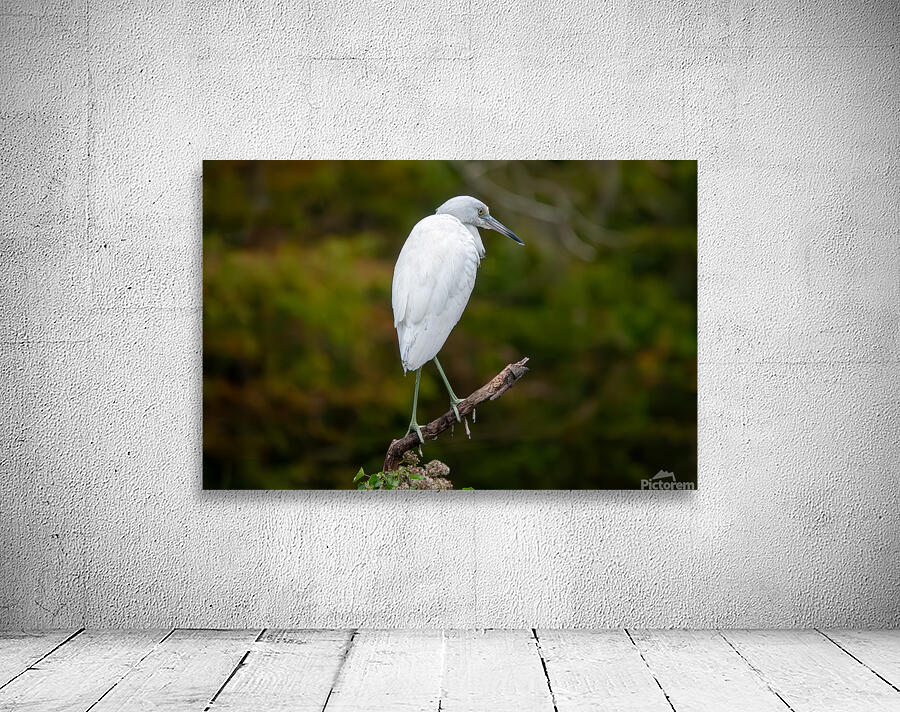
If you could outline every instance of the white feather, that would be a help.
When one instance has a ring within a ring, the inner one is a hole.
[[[404,370],[416,370],[436,356],[462,315],[474,287],[477,269],[484,251],[476,228],[470,229],[453,215],[437,214],[425,218],[415,225],[401,250],[395,266],[392,285],[392,305]]]

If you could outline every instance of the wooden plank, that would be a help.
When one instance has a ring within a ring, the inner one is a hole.
[[[446,646],[446,657],[441,705],[441,712],[482,712],[487,709],[493,712],[553,712],[554,706],[534,636],[530,630],[486,630],[482,631],[456,631],[447,633]]]
[[[251,648],[245,660],[216,698],[210,709],[217,712],[322,712],[349,649],[353,633],[349,631],[308,631],[268,630]]]
[[[90,712],[136,712],[165,710],[169,712],[191,711],[200,712],[205,710],[242,661],[261,631],[188,630],[176,630],[162,642],[92,708]]]
[[[346,659],[326,705],[325,712],[407,712],[438,709],[443,652],[443,634],[439,631],[360,631],[355,636]]]
[[[6,685],[15,677],[78,633],[76,629],[49,631],[0,631],[0,688]]]
[[[166,635],[168,631],[85,631],[76,636],[37,663],[0,690],[0,708],[3,712],[17,710],[53,710],[57,712],[84,712],[118,682]]]
[[[632,639],[676,711],[683,712],[783,712],[788,708],[717,631],[697,631],[667,630],[663,631],[629,631]]]
[[[628,710],[632,712],[671,712],[672,708],[633,642],[623,630],[588,631],[584,630],[537,630],[536,634],[539,644],[539,649],[544,661],[558,712],[599,712],[607,710]]]
[[[816,631],[728,631],[723,634],[795,712],[849,712],[858,711],[900,712],[900,694],[895,690]]]
[[[896,689],[900,691],[900,630],[873,630],[869,631],[829,630],[821,633]]]

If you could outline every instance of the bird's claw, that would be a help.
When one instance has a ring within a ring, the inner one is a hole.
[[[463,399],[453,398],[450,402],[451,408],[455,415],[457,422],[462,422],[459,411],[457,407],[458,404],[463,402]]]
[[[417,434],[420,444],[424,444],[424,439],[422,433],[421,427],[415,422],[411,422],[408,429],[407,434],[411,432],[415,432]]]

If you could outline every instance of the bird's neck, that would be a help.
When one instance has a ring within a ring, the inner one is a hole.
[[[480,258],[484,257],[486,253],[478,228],[475,226],[470,224],[464,223],[465,226],[473,236],[474,241]]]

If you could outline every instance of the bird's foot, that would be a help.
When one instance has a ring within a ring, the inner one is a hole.
[[[456,417],[457,422],[462,422],[458,408],[457,409],[458,404],[462,403],[464,399],[461,399],[451,396],[450,403],[452,409]]]
[[[420,444],[424,444],[424,440],[421,428],[415,421],[411,421],[408,429],[407,434],[411,432],[415,432],[417,434]]]

